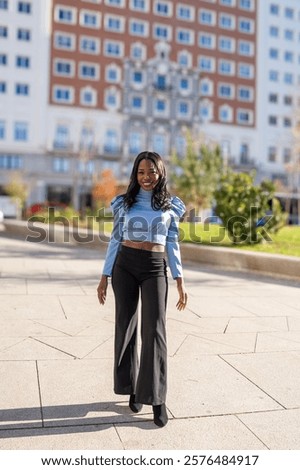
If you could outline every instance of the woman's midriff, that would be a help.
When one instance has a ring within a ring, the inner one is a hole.
[[[132,248],[156,252],[162,252],[166,251],[164,246],[160,244],[147,241],[143,241],[139,242],[140,241],[123,240],[122,245]]]

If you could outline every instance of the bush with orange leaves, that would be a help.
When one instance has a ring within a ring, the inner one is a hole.
[[[100,179],[94,185],[92,190],[92,194],[94,205],[97,209],[104,207],[108,207],[111,201],[116,195],[118,190],[117,181],[114,175],[112,170],[108,169],[102,171],[100,175]]]

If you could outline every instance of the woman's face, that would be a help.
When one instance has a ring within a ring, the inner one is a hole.
[[[160,177],[159,173],[154,164],[151,160],[147,159],[143,159],[139,164],[137,172],[137,181],[140,187],[145,190],[147,191],[151,191],[155,187],[158,182]]]

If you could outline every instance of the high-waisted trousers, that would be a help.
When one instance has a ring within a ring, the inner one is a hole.
[[[112,274],[112,283],[115,299],[115,348],[114,371],[114,393],[119,394],[136,394],[136,402],[151,405],[160,405],[166,401],[167,374],[166,314],[168,287],[166,263],[163,252],[156,252],[132,248],[122,245],[115,262]],[[139,299],[141,299],[141,344],[140,359],[137,348],[138,328],[138,309]]]

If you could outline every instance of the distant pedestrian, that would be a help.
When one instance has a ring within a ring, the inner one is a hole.
[[[102,276],[97,290],[100,304],[105,303],[107,293],[108,277],[112,276],[112,285],[115,298],[115,341],[114,390],[116,394],[130,395],[129,404],[132,411],[138,413],[142,408],[142,404],[152,405],[155,425],[162,427],[166,425],[168,420],[166,408],[167,372],[166,315],[168,285],[165,249],[172,276],[176,280],[179,297],[176,306],[178,310],[183,310],[187,303],[187,294],[184,283],[178,236],[179,219],[185,213],[185,205],[177,196],[171,197],[167,189],[165,166],[160,156],[156,152],[145,151],[136,156],[126,194],[115,197],[111,203],[114,215],[114,226],[107,252]],[[141,343],[140,366],[138,365],[137,342],[138,304],[141,296]]]

